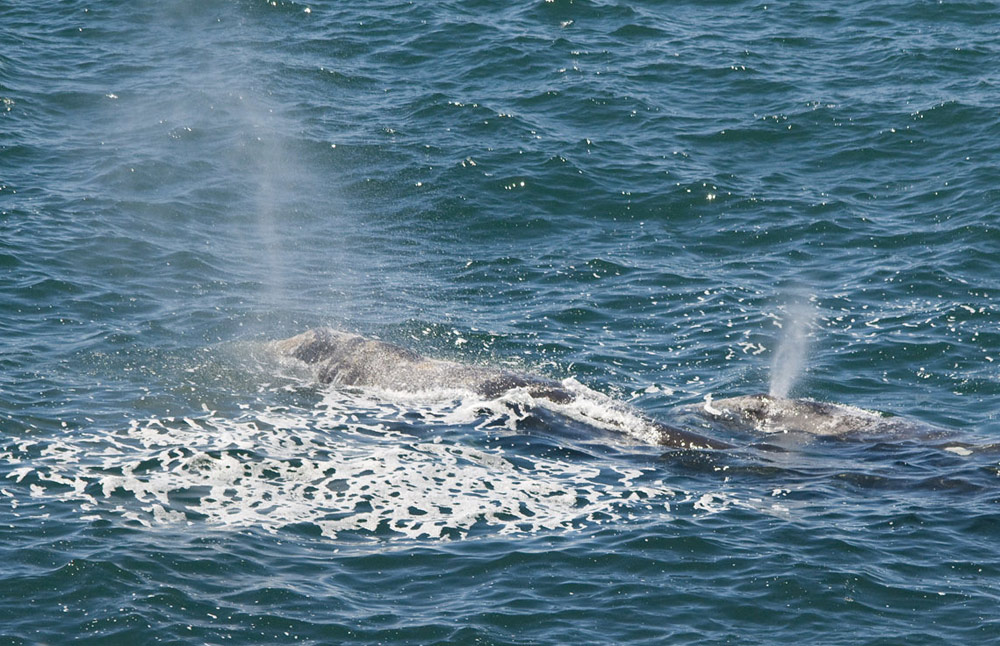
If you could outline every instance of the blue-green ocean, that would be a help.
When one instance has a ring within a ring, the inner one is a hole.
[[[1000,7],[994,0],[706,0],[343,1],[233,0],[0,0],[0,644],[843,644],[998,644],[1000,637]],[[390,341],[431,357],[514,370],[589,387],[607,397],[591,417],[630,411],[731,442],[728,450],[675,450],[521,400],[475,401],[454,392],[399,393],[324,385],[269,354],[266,342],[325,325]],[[690,412],[712,399],[768,391],[777,380],[795,396],[889,413],[922,432],[835,438],[715,427]]]

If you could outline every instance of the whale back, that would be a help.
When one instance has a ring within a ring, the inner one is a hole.
[[[322,383],[372,388],[401,393],[424,393],[443,390],[457,390],[474,393],[487,399],[497,399],[512,391],[523,391],[539,402],[546,401],[568,414],[574,414],[567,407],[579,403],[575,411],[577,416],[626,433],[637,433],[646,441],[684,449],[716,449],[731,448],[730,444],[629,413],[622,408],[594,416],[592,409],[606,406],[601,395],[583,387],[569,388],[559,382],[543,377],[425,357],[405,348],[389,343],[327,328],[319,328],[270,344],[276,353],[315,367],[317,379]],[[605,419],[611,413],[611,421]]]
[[[525,389],[531,396],[559,403],[568,403],[574,397],[556,381],[533,375],[519,374],[484,367],[428,358],[398,345],[328,328],[317,328],[275,343],[274,346],[279,353],[317,367],[317,378],[322,383],[332,383],[350,386],[367,386],[403,392],[418,392],[437,389],[454,389],[469,390],[489,399],[494,399],[513,389]]]

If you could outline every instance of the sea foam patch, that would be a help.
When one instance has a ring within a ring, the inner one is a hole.
[[[657,466],[639,468],[610,460],[584,462],[518,453],[515,460],[499,446],[480,442],[474,446],[444,431],[451,424],[475,424],[496,435],[516,427],[531,402],[486,402],[441,394],[433,400],[388,403],[374,394],[332,390],[315,407],[267,406],[232,419],[210,413],[196,417],[135,420],[123,428],[107,431],[69,431],[59,437],[14,439],[0,454],[7,466],[7,496],[57,499],[70,502],[87,518],[118,517],[145,525],[199,523],[238,528],[259,527],[273,532],[294,524],[311,524],[330,537],[348,534],[374,537],[457,538],[480,532],[499,533],[558,531],[650,514],[660,517],[671,512],[671,504],[683,505],[692,496],[670,489]]]

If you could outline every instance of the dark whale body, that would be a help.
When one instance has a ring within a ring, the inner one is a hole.
[[[554,380],[487,367],[429,358],[397,345],[329,328],[317,328],[287,339],[273,342],[272,346],[281,355],[293,358],[313,366],[321,383],[415,393],[444,389],[469,391],[488,399],[494,399],[516,389],[523,390],[536,400],[559,405],[572,404],[579,396]],[[729,444],[652,420],[642,418],[658,444],[679,448],[702,449],[733,448]]]

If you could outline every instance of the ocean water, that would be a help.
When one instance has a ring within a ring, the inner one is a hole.
[[[0,644],[1000,644],[1000,283],[1000,8],[995,2],[890,0],[886,2],[529,0],[524,2],[43,1],[0,4]],[[592,415],[645,415],[733,442],[727,451],[669,450],[514,396],[488,403],[457,392],[406,394],[324,386],[266,352],[266,343],[322,324],[379,337],[431,356],[530,372],[601,392]],[[891,413],[920,432],[842,439],[732,431],[685,413],[706,399],[770,391]]]

